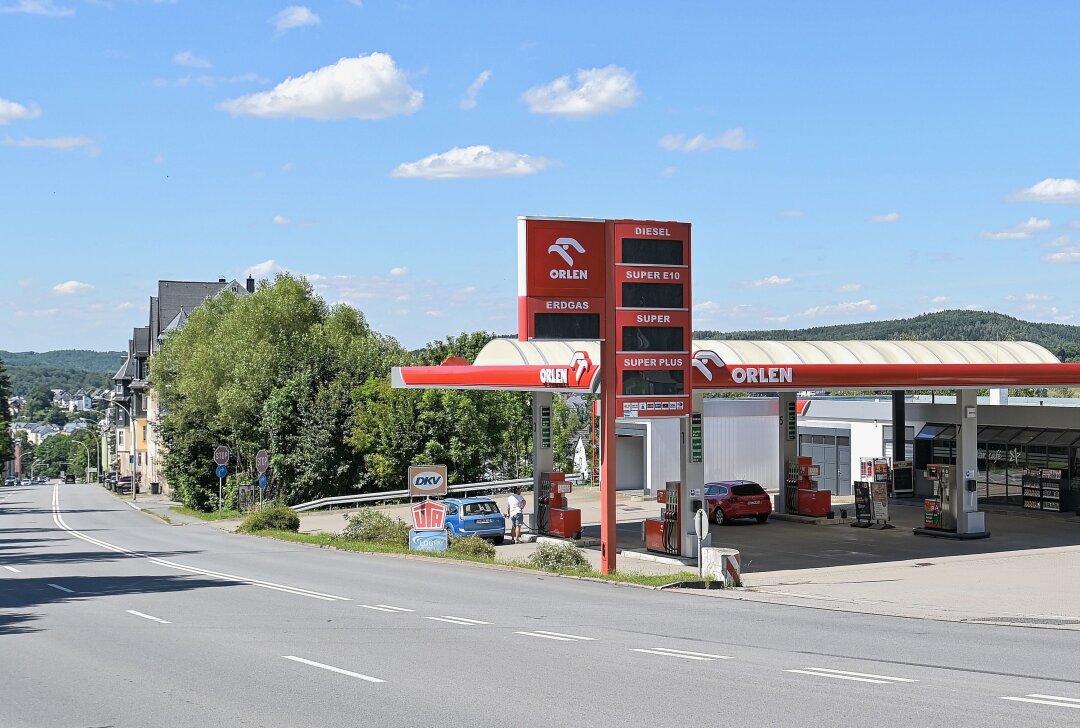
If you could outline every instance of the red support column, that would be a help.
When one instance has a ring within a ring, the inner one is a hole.
[[[612,574],[616,569],[616,506],[615,502],[616,486],[616,424],[619,384],[616,380],[616,318],[614,224],[609,220],[606,224],[606,285],[607,297],[601,345],[601,482],[600,486],[601,504],[601,573]]]

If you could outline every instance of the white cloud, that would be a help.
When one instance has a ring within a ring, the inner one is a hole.
[[[1054,252],[1045,255],[1040,258],[1044,261],[1055,264],[1070,263],[1080,263],[1080,245],[1065,245],[1060,247]]]
[[[187,67],[196,68],[211,68],[212,64],[207,59],[197,56],[191,50],[188,50],[177,53],[172,59],[175,64]]]
[[[805,310],[798,315],[802,317],[818,317],[828,315],[861,312],[876,312],[879,306],[868,299],[852,302],[844,302],[836,304],[828,304],[811,307]]]
[[[471,178],[505,176],[519,176],[535,174],[553,163],[550,159],[504,150],[494,150],[485,144],[461,148],[456,147],[446,152],[433,154],[414,162],[400,164],[390,173],[392,177],[407,178],[438,179]]]
[[[21,288],[27,288],[32,285],[33,281],[32,279],[21,279],[17,281],[17,285]]]
[[[38,318],[55,316],[59,313],[59,309],[55,308],[49,309],[37,309],[25,311],[16,311],[15,316],[19,318]]]
[[[93,139],[86,137],[65,136],[50,138],[32,138],[26,137],[19,139],[5,138],[2,144],[24,148],[40,148],[61,151],[69,151],[83,147],[87,153],[93,155],[99,152]]]
[[[14,5],[0,6],[0,13],[20,13],[52,17],[70,16],[76,13],[75,9],[56,6],[54,0],[20,0]]]
[[[280,226],[286,226],[290,224],[291,220],[287,217],[283,215],[278,214],[273,216],[272,220],[273,224]]]
[[[841,293],[851,293],[861,291],[864,285],[860,283],[849,283],[838,286],[834,291]]]
[[[490,78],[493,73],[489,70],[483,70],[469,86],[459,104],[460,108],[464,110],[470,110],[476,107],[478,93]]]
[[[274,26],[278,35],[294,28],[316,25],[322,21],[308,6],[288,6],[270,18],[268,22]]]
[[[639,93],[634,75],[625,69],[614,65],[602,68],[580,69],[575,73],[576,85],[567,74],[547,84],[529,89],[520,97],[528,105],[531,113],[552,114],[578,118],[614,112],[632,106],[637,100]]]
[[[872,216],[867,220],[872,223],[883,224],[889,224],[898,222],[900,219],[900,214],[897,212],[891,212]]]
[[[1049,241],[1043,244],[1043,247],[1047,247],[1054,248],[1067,246],[1073,241],[1070,235],[1062,235],[1056,237]]]
[[[781,217],[795,218],[804,216],[804,212],[799,210],[786,210],[779,213]]]
[[[1028,240],[1033,238],[1035,233],[1051,228],[1052,222],[1048,219],[1041,219],[1032,217],[1025,221],[1017,224],[1009,228],[997,231],[985,231],[980,234],[980,237],[991,240]]]
[[[96,289],[94,285],[74,280],[70,280],[53,286],[52,290],[59,295],[70,295],[90,292]]]
[[[411,88],[405,75],[396,65],[392,57],[384,53],[373,53],[366,56],[342,58],[336,63],[296,77],[287,78],[269,91],[250,94],[222,102],[217,107],[235,116],[246,115],[269,118],[285,118],[296,117],[322,120],[357,119],[379,119],[401,114],[412,114],[422,106],[423,93]]]
[[[742,282],[744,286],[757,288],[766,287],[782,286],[792,283],[794,279],[790,277],[783,277],[775,275],[771,275],[764,278]]]
[[[446,315],[442,310],[429,310],[425,311],[425,315],[432,317],[440,318]]]
[[[288,173],[293,171],[295,167],[294,163],[290,161],[285,163],[281,165],[280,170],[283,173]]]
[[[936,296],[929,299],[929,302],[936,305],[940,305],[946,303],[951,299],[947,296],[941,296]]]
[[[273,259],[269,259],[265,261],[251,266],[244,271],[244,275],[260,279],[269,277],[285,270]]]
[[[1069,178],[1047,178],[1028,188],[1023,189],[1009,195],[1008,199],[1015,201],[1024,201],[1075,205],[1080,203],[1080,180]]]
[[[41,110],[35,103],[31,102],[26,105],[0,98],[0,125],[6,125],[12,121],[32,119],[41,116]]]
[[[714,149],[737,150],[745,150],[755,146],[755,141],[747,137],[743,129],[739,128],[734,128],[725,131],[714,137],[709,137],[702,133],[690,138],[683,134],[669,134],[664,136],[658,141],[658,145],[665,149],[684,152],[705,151]]]
[[[390,275],[397,277],[407,275],[409,272],[409,268],[404,266],[401,266],[393,268],[389,271]]]
[[[673,166],[668,166],[661,170],[661,176],[668,177],[674,176],[677,171],[677,167]]]
[[[1035,293],[1027,293],[1023,295],[1023,300],[1030,302],[1035,301],[1047,301],[1052,300],[1052,297],[1048,295]]]

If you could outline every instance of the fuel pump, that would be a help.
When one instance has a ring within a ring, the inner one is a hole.
[[[568,507],[566,495],[573,491],[571,484],[565,480],[565,473],[553,472],[542,472],[540,488],[537,498],[538,530],[542,533],[571,539],[581,538],[581,514],[579,509]]]
[[[681,518],[679,506],[679,499],[680,481],[668,481],[665,488],[657,493],[657,502],[664,506],[658,518],[648,519],[644,522],[646,548],[651,551],[677,555],[681,554]]]
[[[933,487],[932,497],[924,500],[924,528],[951,531],[956,531],[955,517],[951,509],[952,483],[954,475],[952,466],[945,464],[927,464],[926,477]]]

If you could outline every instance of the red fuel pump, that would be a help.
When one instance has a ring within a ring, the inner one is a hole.
[[[543,533],[566,538],[578,539],[581,535],[581,513],[579,509],[568,507],[566,495],[572,491],[572,485],[565,480],[565,474],[557,472],[542,472],[537,506],[538,530]]]
[[[798,484],[798,514],[804,516],[825,517],[832,511],[831,500],[831,491],[817,489],[817,484],[813,479],[820,475],[820,466],[813,465],[812,457],[798,457],[798,464],[799,477]]]
[[[681,520],[679,510],[679,491],[680,483],[676,481],[667,482],[665,489],[657,493],[657,502],[664,505],[659,518],[646,519],[644,523],[646,548],[651,551],[676,555],[680,555],[681,551]]]

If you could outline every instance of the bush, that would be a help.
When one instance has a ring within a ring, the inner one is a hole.
[[[547,542],[541,542],[533,554],[529,557],[528,562],[531,566],[550,571],[586,571],[591,569],[590,563],[582,550],[573,544],[569,543],[554,544]]]
[[[409,539],[409,526],[400,519],[392,518],[381,511],[371,508],[366,508],[359,511],[350,518],[348,524],[340,535],[344,540],[369,542],[407,547]]]
[[[244,519],[238,529],[239,532],[250,533],[266,530],[279,530],[297,532],[299,531],[300,520],[298,514],[286,506],[279,504],[272,504],[250,512]]]
[[[452,539],[447,552],[456,556],[493,559],[496,553],[496,550],[493,544],[486,540],[477,536],[466,536]]]

